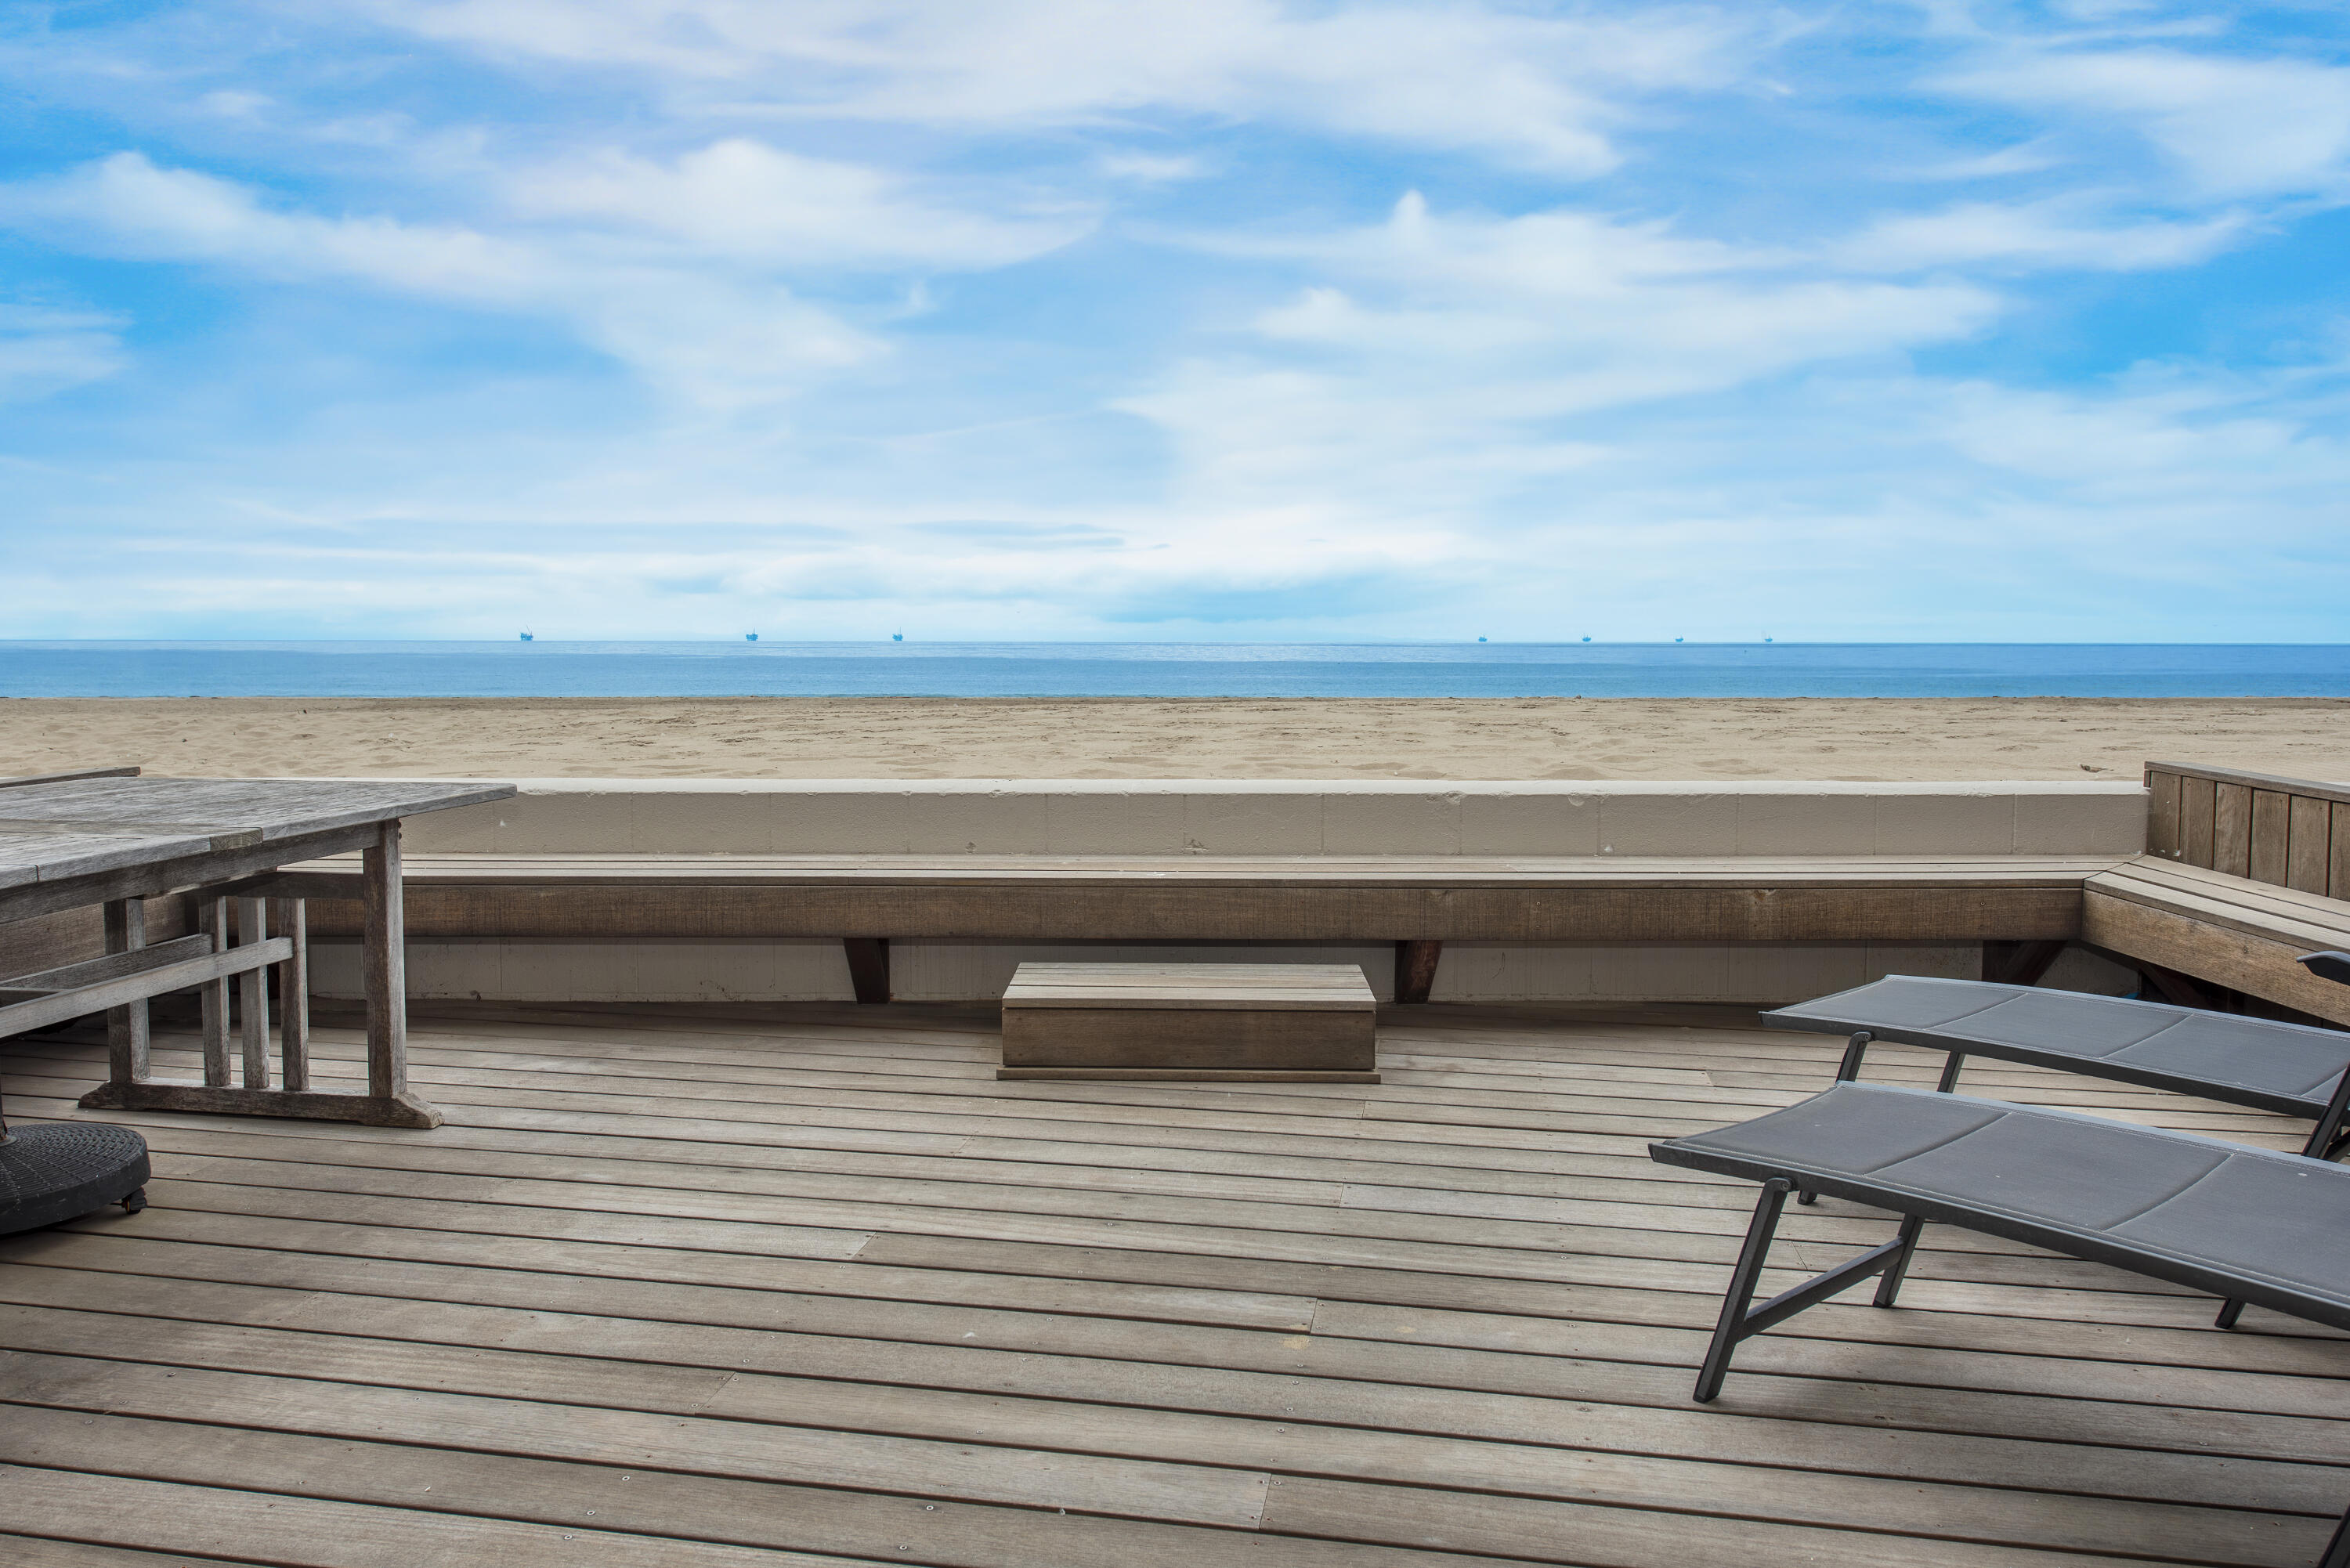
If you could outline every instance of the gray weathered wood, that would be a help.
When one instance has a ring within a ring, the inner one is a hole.
[[[84,904],[228,880],[314,856],[360,846],[350,833],[398,816],[510,796],[513,785],[406,781],[194,780],[99,775],[24,783],[7,791],[0,815],[0,920],[15,919]]]
[[[241,1031],[242,1080],[245,1088],[265,1089],[271,1087],[267,971],[258,968],[243,972],[238,980]],[[244,945],[267,940],[265,900],[255,898],[236,898],[238,944]]]
[[[2150,788],[2157,774],[2168,774],[2183,779],[2230,784],[2251,788],[2266,788],[2288,794],[2307,794],[2335,803],[2350,803],[2350,783],[2315,781],[2255,772],[2174,762],[2150,762],[2146,764],[2146,775]]]
[[[2179,859],[2189,865],[2206,867],[2214,866],[2215,821],[2217,805],[2217,784],[2210,778],[2181,774],[2180,778],[2180,829]]]
[[[2333,814],[2340,808],[2318,797],[2297,794],[2290,797],[2289,847],[2284,886],[2298,890],[2324,896],[2329,889],[2330,824]]]
[[[406,1092],[406,988],[400,826],[396,820],[378,826],[376,842],[364,851],[364,900],[366,919],[362,961],[369,1047],[369,1095],[386,1101]]]
[[[2350,900],[2350,804],[2335,802],[2331,806],[2328,892],[2330,896],[2341,899]]]
[[[289,1091],[302,1091],[309,1087],[309,987],[305,901],[298,898],[272,899],[276,929],[292,943],[289,956],[278,967],[278,1001],[280,1018],[280,1055],[283,1086]]]
[[[2263,932],[2256,916],[2213,906],[2183,894],[2166,894],[2120,878],[2093,885],[2085,898],[2084,940],[2101,949],[2292,1007],[2335,1023],[2350,1026],[2350,990],[2315,977],[2294,961],[2303,953],[2342,943],[2309,940],[2313,933],[2295,925]]]
[[[154,957],[153,966],[70,990],[49,992],[0,1007],[0,1038],[106,1012],[131,1001],[199,986],[207,994],[217,989],[224,998],[228,979],[248,967],[274,961],[285,952],[280,943],[264,943],[250,951],[196,952],[196,956],[173,961],[172,954],[200,948],[208,939],[199,937],[144,950]],[[225,1064],[226,1036],[224,1024],[219,1035],[222,1061]]]
[[[99,778],[136,777],[141,771],[138,765],[124,765],[5,778],[0,778],[0,789],[14,788]]]
[[[890,1156],[795,1119],[737,1120],[713,1082],[707,1119],[689,1124],[629,1075],[581,1093],[580,1074],[854,1049],[922,1074],[983,1071],[993,1044],[964,1011],[906,1012],[859,1028],[847,1007],[702,1015],[507,1010],[509,1026],[420,1024],[420,1076],[450,1038],[506,1052],[509,1091],[473,1101],[435,1137],[354,1126],[145,1124],[164,1173],[150,1211],[1,1241],[0,1325],[16,1357],[0,1528],[56,1529],[145,1550],[338,1568],[354,1550],[515,1562],[729,1563],[792,1551],[1001,1568],[1241,1568],[1271,1557],[1304,1568],[1574,1560],[1664,1568],[1690,1561],[2022,1568],[2167,1559],[2282,1568],[2313,1559],[2338,1491],[2338,1339],[2210,1333],[2205,1303],[2095,1283],[2021,1252],[1936,1258],[1989,1265],[1974,1280],[1922,1275],[1898,1313],[1834,1303],[1758,1341],[1738,1411],[1690,1409],[1686,1386],[1742,1215],[1742,1189],[1665,1179],[1624,1132],[1603,1189],[1498,1103],[1482,1123],[1427,1121],[1409,1093],[1470,1075],[1439,1069],[1344,1096],[1396,1116],[1385,1137],[1290,1086],[1200,1092],[1286,1107],[1204,1135],[1141,1107],[1113,1145],[1095,1122],[1023,1122],[1019,1137],[926,1134],[911,1112],[873,1109],[862,1131],[929,1140],[934,1180],[904,1184]],[[1792,1046],[1727,1021],[1661,1031],[1428,1009],[1411,1014],[1420,1049],[1565,1072],[1700,1061],[1710,1068],[1648,1085],[1654,1127],[1721,1119],[1702,1079],[1737,1063],[1825,1082],[1841,1042]],[[1196,1488],[1100,1484],[1120,1464],[1272,1476],[1263,1529],[1184,1524]],[[1886,1229],[1831,1201],[1788,1231],[1787,1281]],[[759,1236],[896,1209],[889,1229],[847,1231],[825,1256],[783,1256]],[[985,1488],[1047,1485],[1074,1453],[1095,1490],[1009,1507]],[[1075,1092],[1147,1096],[1145,1085],[1001,1084],[1047,1109]],[[1159,1199],[1087,1184],[1159,1165]],[[71,1042],[18,1041],[10,1064],[21,1076]],[[1882,1047],[1882,1071],[1932,1075],[1918,1054]],[[1185,1198],[1189,1169],[1216,1173],[1217,1202]],[[358,1044],[332,1029],[320,1044],[348,1073]],[[2023,1099],[2065,1080],[2017,1068]],[[1557,1229],[1638,1205],[1643,1219]],[[1604,1233],[1650,1253],[1591,1251]],[[2182,1103],[2118,1089],[2126,1106]],[[748,1164],[781,1181],[743,1190]]]
[[[1440,960],[1442,946],[1441,941],[1403,940],[1396,943],[1393,992],[1395,1002],[1400,1004],[1421,1004],[1429,1001]]]
[[[1340,1082],[1377,1081],[1376,1002],[1359,970],[1348,965],[1030,964],[1021,964],[1003,999],[1002,1070],[1014,1075],[1042,1068],[1069,1078],[1090,1069],[1109,1069],[1128,1079],[1159,1069],[1199,1080],[1211,1075],[1281,1074],[1347,1075]]]
[[[384,1127],[430,1128],[442,1125],[441,1110],[405,1090],[390,1096],[222,1085],[151,1078],[128,1084],[109,1083],[83,1096],[78,1103],[84,1108],[244,1115],[362,1123]]]
[[[129,1079],[147,1076],[150,1058],[150,1010],[147,999],[140,997],[109,1011],[108,1023],[110,1077]],[[146,947],[144,900],[131,898],[107,901],[103,912],[105,943],[108,955],[128,957]]]
[[[2144,783],[2148,792],[2147,853],[2169,859],[2181,858],[2181,778],[2177,773],[2149,763],[2144,772]]]
[[[126,946],[105,956],[0,981],[0,992],[12,1000],[68,991],[145,971],[158,966],[207,954],[213,950],[211,937],[198,934],[149,946]]]
[[[203,982],[199,988],[203,1082],[209,1085],[226,1086],[230,1080],[228,1040],[230,997],[227,971],[223,971]],[[228,899],[207,894],[196,898],[199,931],[211,939],[216,951],[229,946]]]
[[[844,932],[887,931],[896,939],[1555,942],[2067,940],[2078,932],[2080,879],[2126,858],[2018,864],[2006,857],[1937,866],[1852,860],[1799,863],[1555,861],[1533,865],[1451,857],[1449,863],[1304,865],[1170,857],[1162,862],[1059,860],[984,868],[910,858],[848,857],[762,867],[739,857],[567,857],[546,861],[423,859],[408,865],[405,904],[411,933],[432,938],[841,938]],[[264,882],[265,891],[309,897],[313,938],[351,938],[362,926],[357,875],[307,867]]]
[[[2248,877],[2251,846],[2251,814],[2253,789],[2248,784],[2221,782],[2215,785],[2211,868],[2237,877]]]
[[[2255,789],[2252,793],[2246,875],[2251,879],[2280,886],[2287,882],[2291,810],[2294,796],[2275,790]]]

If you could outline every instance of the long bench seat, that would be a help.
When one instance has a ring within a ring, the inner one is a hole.
[[[1971,942],[2060,944],[2078,938],[2082,884],[2117,857],[1602,857],[1255,856],[1242,857],[609,855],[543,857],[413,856],[405,864],[408,933],[422,939],[841,939],[860,1000],[886,998],[889,940],[1395,942],[1399,1000],[1425,1000],[1441,944]],[[312,934],[335,939],[357,929],[355,867],[322,860],[273,877],[270,894],[313,899]]]
[[[558,857],[412,857],[406,866],[408,923],[411,936],[609,937],[626,935],[1164,940],[1762,941],[2069,940],[2077,935],[2083,880],[2116,864],[2115,858],[1792,859],[1245,857],[891,857],[596,856]],[[283,873],[272,888],[283,895],[348,899],[356,867],[320,861]],[[315,933],[345,935],[356,909],[314,912]]]
[[[2189,975],[2350,1025],[2343,990],[2313,979],[2294,961],[2305,952],[2350,947],[2350,903],[2150,857],[1781,857],[901,855],[810,856],[682,855],[426,856],[408,859],[405,880],[410,936],[447,939],[843,939],[868,999],[886,993],[887,940],[1398,942],[1399,994],[1423,993],[1440,943],[1982,942],[1999,954],[2000,978],[2030,984],[2063,944],[2079,942],[2169,976]],[[271,895],[312,898],[311,932],[332,940],[359,930],[357,861],[322,860],[287,868],[268,880]]]

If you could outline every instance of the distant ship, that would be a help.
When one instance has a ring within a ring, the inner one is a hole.
[[[526,629],[520,632],[520,641],[530,642],[534,640],[533,633]]]
[[[759,638],[759,634],[754,631],[745,633],[745,640],[752,642],[756,642]]]
[[[892,633],[892,642],[903,642],[903,638],[902,633]]]

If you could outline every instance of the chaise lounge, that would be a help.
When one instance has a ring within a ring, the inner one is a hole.
[[[1982,1055],[2159,1088],[2316,1121],[2303,1154],[2328,1158],[2350,1140],[2350,1033],[2330,1029],[2134,1000],[1958,980],[1894,975],[1861,987],[1761,1014],[1766,1027],[1851,1035],[1837,1081],[1856,1079],[1867,1044],[1879,1040],[1949,1052],[1940,1088],[1951,1090],[1967,1055]],[[2350,982],[2350,954],[2319,951],[2298,961],[2323,978]]]
[[[2190,1134],[1951,1094],[1948,1087],[1967,1051],[2069,1066],[2060,1044],[2014,1040],[2034,1012],[1995,998],[1960,1015],[1970,1027],[1928,1029],[1893,1005],[1953,981],[1872,986],[1806,1007],[1887,1021],[1887,1036],[1951,1051],[1939,1092],[1851,1082],[1872,1031],[1858,1029],[1836,1084],[1809,1100],[1742,1124],[1651,1145],[1658,1162],[1754,1180],[1763,1185],[1693,1393],[1700,1404],[1718,1397],[1739,1343],[1873,1277],[1876,1306],[1894,1306],[1924,1223],[1939,1220],[2224,1297],[2219,1325],[2231,1327],[2247,1302],[2342,1330],[2350,1323],[2350,1168],[2304,1155],[2282,1154]],[[1787,1196],[1850,1199],[1901,1216],[1893,1240],[1762,1303],[1752,1304]],[[2250,1103],[2268,1090],[2185,1077],[2183,1064],[2141,1050],[2134,1060],[2087,1054],[2085,1071]],[[2256,1020],[2189,1018],[2117,1041],[2108,1033],[2074,1036],[2120,1054],[2168,1031],[2176,1043],[2201,1041]],[[2309,1153],[2335,1147],[2345,1094],[2336,1086],[2326,1098]],[[2350,1568],[2350,1514],[2345,1515],[2317,1568]],[[2329,978],[2350,980],[2350,956],[2323,953],[2310,966]],[[2246,1078],[2275,1068],[2255,1050]],[[2146,1013],[2106,1014],[2137,1027]],[[1873,991],[1877,998],[1861,1007],[1847,1003]]]

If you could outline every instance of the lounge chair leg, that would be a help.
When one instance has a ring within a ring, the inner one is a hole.
[[[1874,1038],[1872,1032],[1864,1029],[1851,1033],[1836,1075],[1836,1082],[1855,1081],[1861,1067],[1866,1048]]]
[[[1937,1085],[1937,1092],[1948,1094],[1953,1091],[1966,1059],[1964,1053],[1950,1052]]]
[[[1794,1179],[1782,1176],[1765,1181],[1693,1395],[1698,1403],[1710,1402],[1719,1394],[1737,1344],[1875,1276],[1889,1275],[1877,1293],[1877,1305],[1891,1306],[1924,1221],[1917,1217],[1905,1217],[1895,1239],[1770,1299],[1759,1306],[1750,1307],[1785,1199],[1794,1189]]]
[[[1894,1307],[1925,1220],[1918,1216],[1908,1216],[1903,1219],[1897,1236],[1898,1251],[1887,1265],[1873,1301],[1875,1306],[1884,1308]]]
[[[1856,1080],[1867,1046],[1875,1040],[1872,1032],[1861,1029],[1851,1034],[1835,1075],[1835,1082],[1851,1082]],[[1804,1206],[1814,1205],[1818,1199],[1816,1192],[1805,1189],[1797,1193],[1797,1201]]]
[[[1786,1178],[1773,1178],[1764,1183],[1722,1304],[1721,1313],[1692,1396],[1697,1403],[1711,1402],[1719,1394],[1737,1344],[1746,1335],[1742,1332],[1784,1202],[1794,1185]]]
[[[2303,1156],[2331,1159],[2350,1139],[2350,1070],[2345,1070],[2330,1098],[2325,1112],[2320,1116],[2303,1151]]]
[[[2221,1329],[2233,1329],[2236,1325],[2247,1303],[2241,1298],[2226,1298],[2215,1320],[2215,1326]]]

